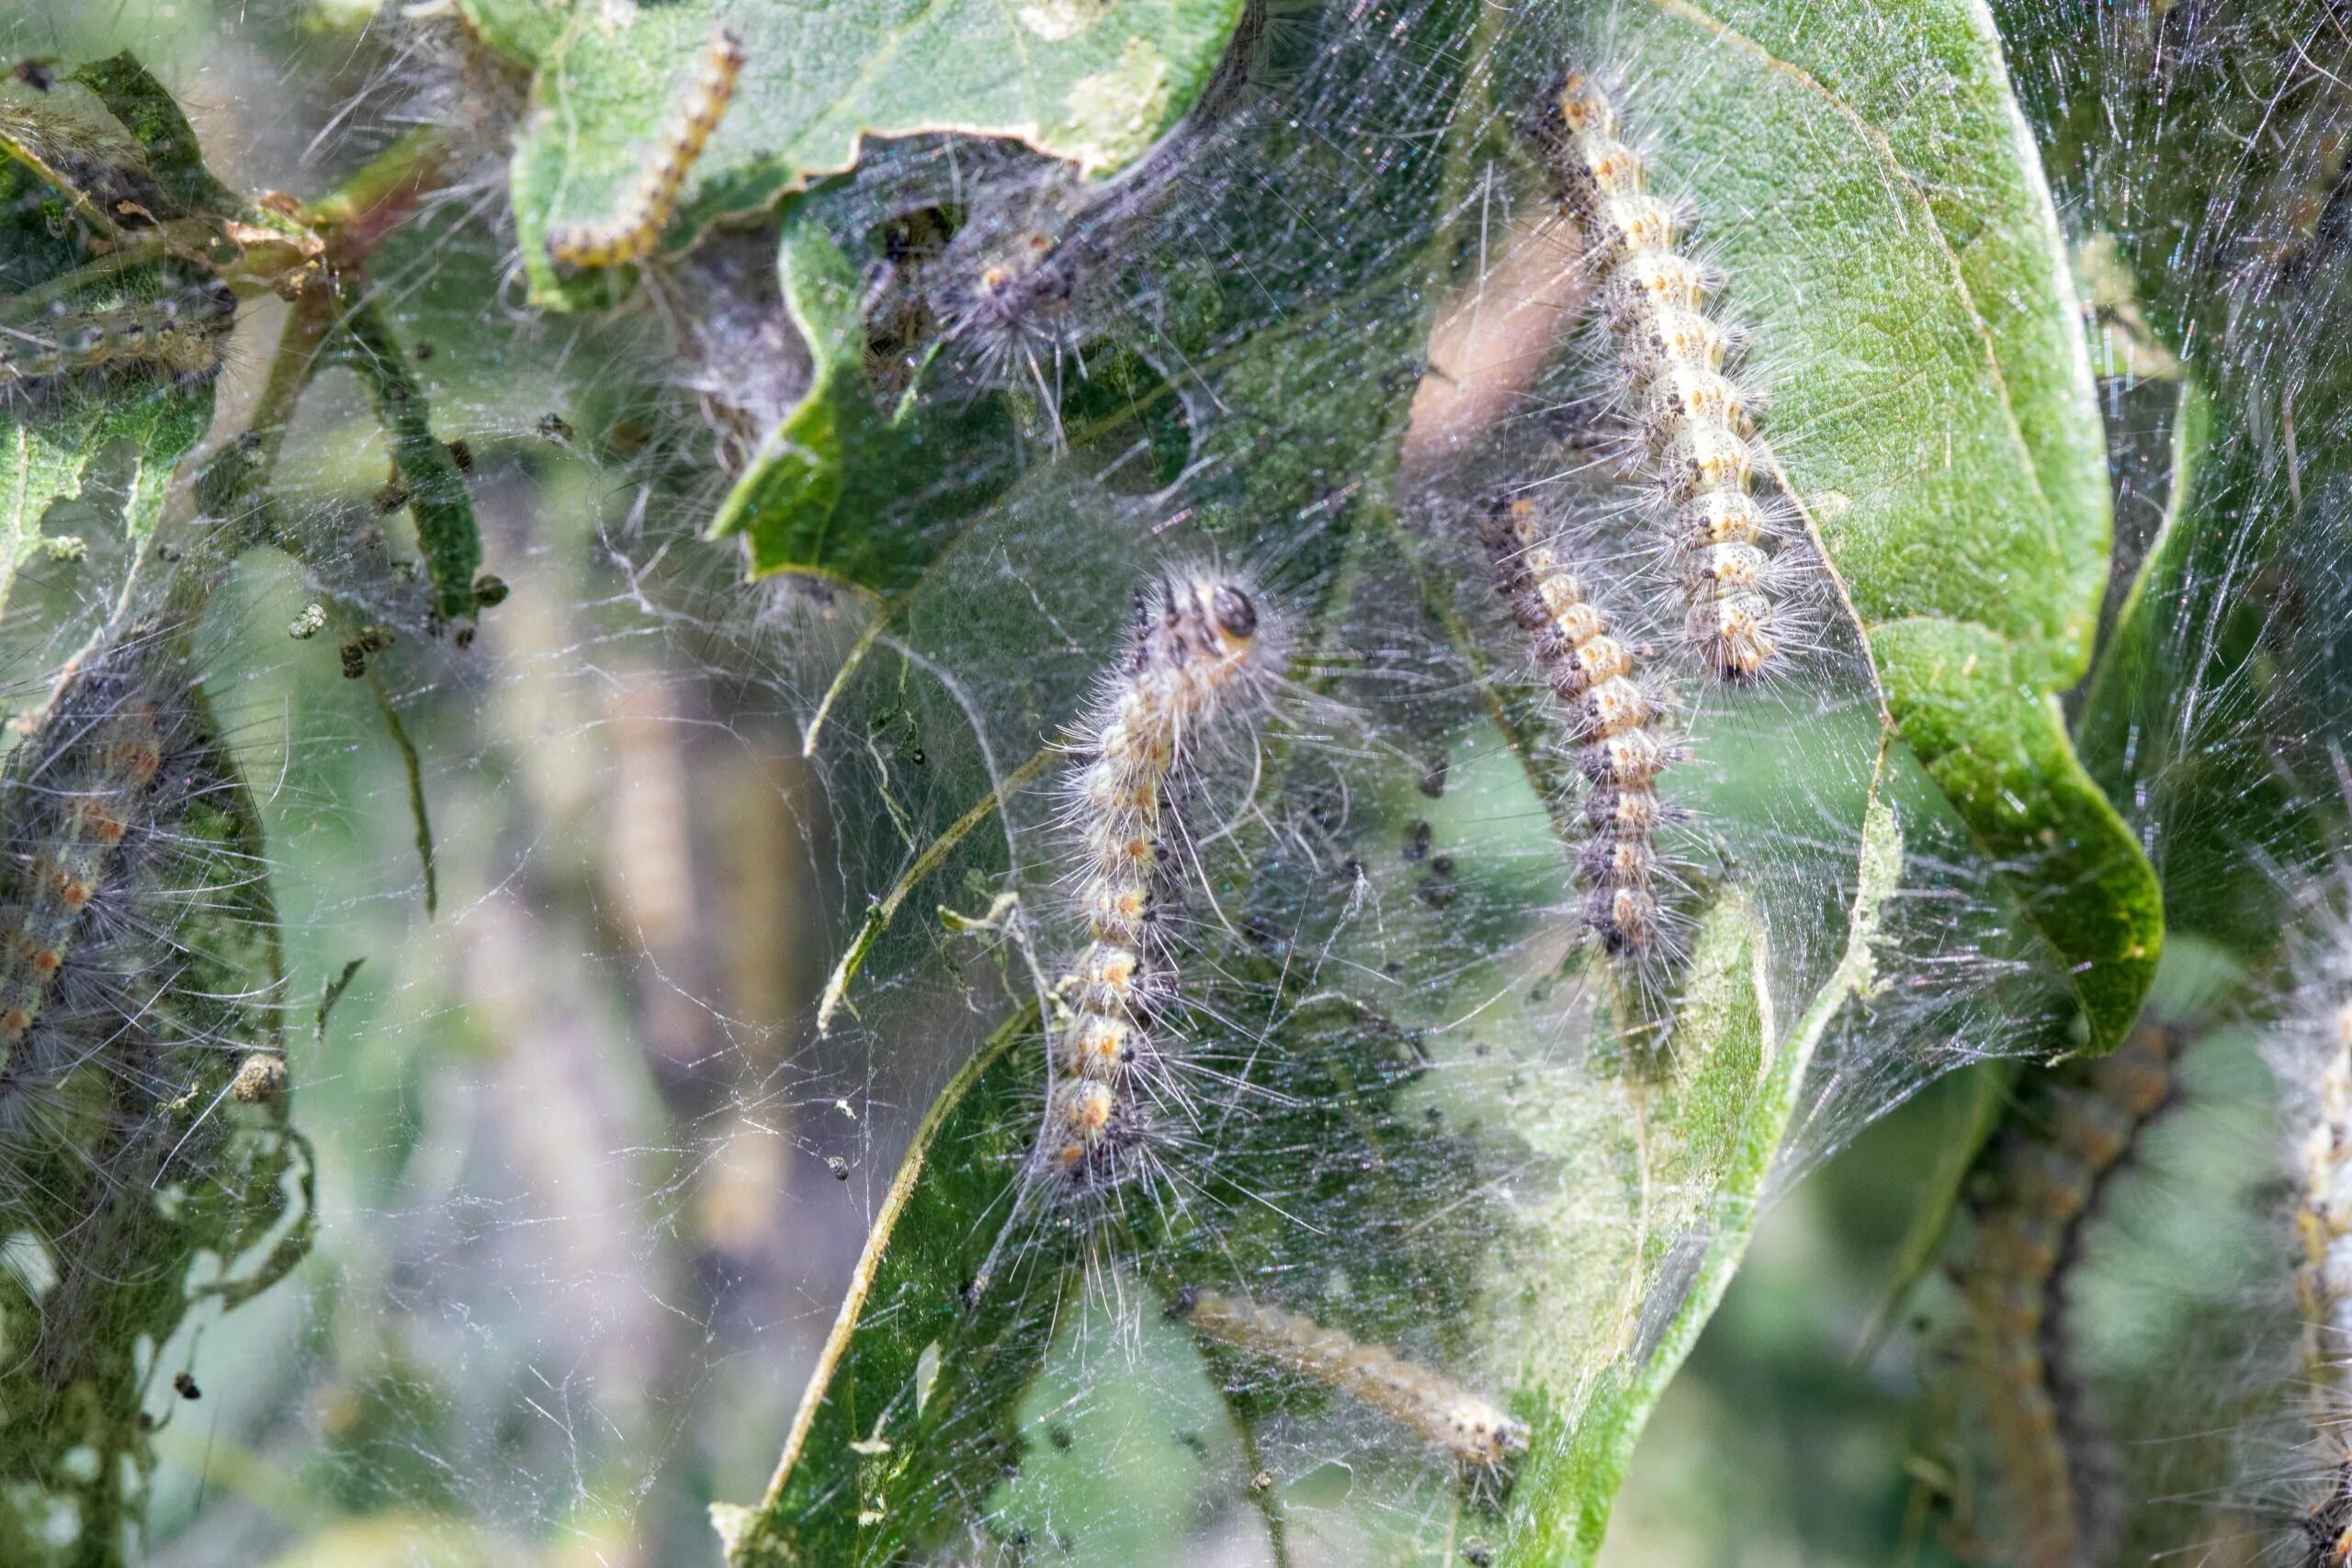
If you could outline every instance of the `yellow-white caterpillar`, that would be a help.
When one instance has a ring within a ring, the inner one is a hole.
[[[2113,1053],[2080,1070],[2077,1081],[2052,1090],[2047,1126],[2011,1125],[1993,1146],[1988,1192],[1977,1210],[1973,1245],[1959,1273],[1972,1324],[1973,1366],[1982,1384],[1995,1458],[2002,1472],[2010,1556],[2020,1568],[2065,1568],[2105,1560],[2115,1521],[2107,1444],[2068,1370],[2071,1360],[2064,1319],[2065,1276],[2105,1182],[2114,1175],[2143,1127],[2167,1104],[2176,1084],[2173,1034],[2161,1025],[2144,1023]]]
[[[1162,911],[1172,818],[1168,791],[1219,724],[1242,708],[1279,673],[1283,655],[1280,622],[1257,589],[1235,572],[1206,567],[1166,570],[1148,595],[1138,595],[1134,644],[1104,681],[1071,749],[1083,761],[1071,783],[1065,818],[1074,844],[1076,907],[1090,937],[1062,989],[1069,1016],[1057,1023],[1052,1052],[1052,1085],[1038,1153],[1042,1166],[1078,1179],[1114,1175],[1148,1124],[1148,1099],[1168,1092],[1169,1055],[1154,1035],[1154,1021],[1172,994],[1174,976],[1165,964]]]
[[[2352,1562],[2352,1000],[2338,987],[2322,1023],[2324,1036],[2309,1119],[2295,1149],[2296,1292],[2302,1317],[2301,1373],[2311,1438],[2327,1461],[2323,1489],[2299,1521],[2305,1546],[2303,1568],[2344,1568]]]
[[[605,220],[550,228],[547,240],[548,254],[560,263],[584,269],[606,268],[639,260],[650,254],[674,213],[687,177],[717,128],[733,96],[745,57],[741,37],[731,25],[721,23],[714,30],[701,68],[657,143],[652,155],[626,189],[614,214]]]
[[[96,310],[58,310],[43,320],[28,323],[0,323],[0,388],[79,371],[107,369],[131,364],[148,364],[186,378],[208,375],[220,367],[222,343],[235,317],[235,299],[225,288],[217,286],[149,301],[127,303]]]
[[[1529,1447],[1530,1428],[1487,1400],[1435,1371],[1300,1314],[1209,1291],[1187,1292],[1178,1303],[1180,1314],[1197,1332],[1222,1344],[1272,1361],[1290,1371],[1333,1389],[1383,1415],[1469,1466],[1484,1470],[1499,1470]]]
[[[1677,209],[1648,190],[1644,161],[1620,138],[1617,114],[1608,96],[1589,75],[1571,71],[1558,98],[1566,133],[1560,162],[1568,204],[1582,226],[1585,260],[1594,276],[1605,326],[1613,339],[1625,410],[1638,435],[1639,457],[1655,473],[1685,610],[1685,635],[1718,676],[1745,679],[1766,673],[1781,649],[1773,604],[1764,591],[1773,560],[1764,547],[1766,517],[1752,493],[1756,401],[1724,372],[1733,336],[1706,312],[1707,272],[1678,247]]]
[[[1577,863],[1585,891],[1585,919],[1611,953],[1638,958],[1659,956],[1663,934],[1659,892],[1664,877],[1655,836],[1670,813],[1658,797],[1657,780],[1678,754],[1657,736],[1663,716],[1659,701],[1636,680],[1634,650],[1614,634],[1583,581],[1558,556],[1532,502],[1520,499],[1501,507],[1487,522],[1487,543],[1498,589],[1508,600],[1516,624],[1532,637],[1537,662],[1569,716],[1570,736],[1589,786],[1586,815],[1590,832]]]

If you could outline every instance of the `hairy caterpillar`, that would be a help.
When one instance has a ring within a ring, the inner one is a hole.
[[[1656,843],[1657,829],[1673,817],[1656,791],[1658,777],[1679,756],[1657,734],[1663,716],[1660,702],[1636,680],[1634,651],[1615,635],[1582,581],[1556,554],[1532,502],[1520,499],[1498,509],[1488,520],[1486,537],[1497,587],[1509,602],[1516,624],[1530,635],[1551,689],[1569,711],[1571,737],[1589,786],[1586,815],[1590,832],[1577,866],[1586,889],[1584,919],[1611,953],[1637,957],[1657,956],[1666,942],[1659,890],[1667,876]]]
[[[152,624],[69,666],[45,705],[17,721],[22,739],[0,772],[0,1160],[6,1162],[90,1107],[62,1091],[76,1071],[97,1066],[160,1089],[152,1067],[134,1065],[142,1052],[194,1045],[212,1059],[224,1091],[255,1041],[220,1036],[170,1007],[170,990],[179,976],[212,961],[189,950],[187,928],[198,918],[223,915],[260,876],[244,849],[221,841],[220,821],[242,791],[209,733],[209,721],[175,640]],[[259,1063],[248,1083],[257,1102],[283,1086],[277,1069]]]
[[[1685,601],[1685,636],[1719,676],[1741,680],[1765,674],[1781,650],[1773,604],[1766,593],[1773,561],[1763,547],[1766,516],[1752,492],[1757,400],[1724,372],[1735,338],[1704,310],[1709,280],[1702,266],[1679,250],[1675,207],[1648,191],[1644,162],[1619,136],[1616,112],[1605,92],[1584,73],[1570,72],[1557,99],[1566,132],[1559,164],[1569,205],[1583,227],[1586,261],[1596,274],[1602,321],[1614,341],[1622,393],[1644,464],[1655,474],[1678,582]]]
[[[2346,1346],[2352,1344],[2352,1260],[2344,1251],[2352,1232],[2352,999],[2339,1000],[2331,1019],[2333,1039],[2318,1077],[2313,1117],[2301,1142],[2294,1227],[2299,1247],[2295,1283],[2303,1318],[2301,1357],[2313,1432],[2321,1443],[2337,1453],[2324,1495],[2301,1519],[2310,1568],[2342,1568],[2352,1560],[2352,1450],[2347,1450],[2346,1426],[2352,1419],[2352,1365],[2346,1361]]]
[[[236,300],[225,287],[217,285],[154,300],[122,304],[100,310],[76,312],[61,306],[39,324],[0,324],[0,388],[79,371],[107,369],[135,363],[151,364],[181,377],[203,377],[220,368],[222,342],[234,321]]]
[[[1530,1429],[1488,1401],[1439,1373],[1299,1314],[1208,1291],[1188,1291],[1177,1301],[1177,1314],[1201,1334],[1222,1344],[1270,1359],[1295,1373],[1329,1387],[1382,1414],[1472,1468],[1499,1470],[1529,1448]]]
[[[582,269],[609,268],[649,255],[675,210],[686,179],[732,99],[745,58],[741,37],[732,26],[721,23],[714,30],[700,70],[656,145],[653,155],[626,188],[614,215],[601,220],[550,228],[546,243],[553,260]]]
[[[2291,1221],[2294,1292],[2300,1321],[2294,1416],[2283,1434],[2316,1467],[2299,1477],[2293,1561],[2306,1568],[2344,1568],[2352,1562],[2352,940],[2340,913],[2330,909],[2320,923],[2325,935],[2310,944],[2297,966],[2298,994],[2316,998],[2273,1054],[2273,1071],[2301,1109],[2287,1160],[2293,1181]]]
[[[134,1517],[148,1438],[140,1418],[158,1370],[154,1355],[197,1301],[211,1295],[233,1306],[300,1261],[311,1232],[307,1206],[297,1218],[284,1180],[308,1156],[288,1125],[274,921],[251,803],[219,736],[195,671],[187,611],[175,602],[155,617],[102,632],[9,727],[15,745],[0,766],[0,1224],[32,1272],[0,1276],[0,1336],[12,1347],[0,1382],[14,1430],[44,1434],[0,1467],[12,1495],[30,1487],[74,1524],[85,1561]],[[190,1261],[207,1252],[220,1261],[209,1284],[189,1275]]]
[[[1069,1015],[1055,1034],[1047,1111],[1038,1148],[1042,1166],[1075,1179],[1113,1175],[1148,1123],[1148,1097],[1168,1094],[1169,1058],[1154,1036],[1153,1022],[1173,991],[1173,976],[1163,962],[1162,910],[1169,836],[1175,823],[1166,796],[1172,780],[1191,765],[1211,731],[1281,670],[1283,638],[1280,620],[1255,588],[1237,574],[1210,567],[1166,570],[1149,595],[1138,595],[1133,646],[1102,686],[1071,749],[1086,760],[1070,784],[1066,817],[1077,860],[1075,907],[1090,936],[1063,987]]]
[[[1960,1271],[1996,1454],[2003,1474],[2015,1561],[2028,1568],[2066,1568],[2104,1560],[2117,1525],[2107,1443],[2072,1376],[2064,1310],[2066,1276],[2108,1181],[2120,1169],[2141,1130],[2165,1107],[2174,1093],[2175,1041],[2166,1028],[2144,1022],[2123,1044],[2052,1090],[2046,1126],[2011,1125],[1992,1149],[1987,1193],[1977,1211],[1974,1243]]]

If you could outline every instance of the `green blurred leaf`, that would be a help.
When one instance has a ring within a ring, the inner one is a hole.
[[[842,0],[810,8],[724,7],[707,0],[621,11],[580,4],[552,26],[546,8],[503,0],[463,0],[481,37],[537,69],[534,114],[519,134],[511,169],[519,237],[536,298],[560,308],[594,307],[609,297],[602,280],[557,277],[546,255],[546,236],[554,224],[605,219],[650,155],[720,15],[741,32],[747,58],[734,104],[696,166],[671,238],[683,243],[714,217],[763,208],[816,176],[854,164],[861,141],[941,130],[1017,138],[1099,176],[1129,164],[1178,120],[1207,85],[1240,16],[1240,0],[1037,0],[1013,7],[958,0],[944,5]]]

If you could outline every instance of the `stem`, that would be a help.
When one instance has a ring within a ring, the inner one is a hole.
[[[424,197],[438,188],[457,159],[458,142],[455,133],[444,128],[424,126],[401,137],[326,197],[300,210],[300,220],[325,234],[329,269],[347,272],[362,266],[380,242],[415,212]]]

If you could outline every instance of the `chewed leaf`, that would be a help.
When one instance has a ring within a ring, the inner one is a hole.
[[[1099,175],[1129,164],[1182,116],[1213,73],[1241,11],[1237,0],[1046,0],[1008,7],[961,0],[944,6],[836,4],[811,10],[718,6],[708,1],[618,11],[582,4],[556,23],[541,7],[470,0],[463,6],[484,39],[537,68],[536,111],[517,141],[512,185],[524,252],[537,298],[559,306],[597,303],[604,290],[556,276],[544,243],[553,225],[609,220],[660,139],[662,127],[720,16],[741,34],[744,61],[733,104],[690,175],[673,236],[684,236],[717,216],[760,208],[820,175],[851,167],[863,141],[939,130],[1012,137]]]
[[[51,505],[78,496],[93,462],[120,443],[131,466],[119,492],[119,522],[127,536],[141,540],[152,532],[162,512],[166,484],[175,464],[202,436],[211,418],[212,394],[209,384],[198,387],[141,388],[78,396],[67,406],[34,413],[0,409],[0,615],[4,615],[17,571],[40,549],[74,551],[81,543],[74,536],[44,540],[41,521]]]
[[[2107,572],[2109,518],[2102,445],[2082,327],[2052,210],[1984,10],[1962,2],[1911,8],[1660,2],[1627,7],[1596,53],[1634,83],[1628,119],[1656,144],[1665,188],[1689,191],[1772,401],[1765,433],[1773,457],[1870,638],[1889,712],[2066,962],[2098,1049],[2120,1037],[2152,974],[2163,929],[2154,880],[2136,842],[2082,773],[2046,699],[2084,674]]]
[[[787,220],[779,263],[786,308],[810,350],[813,370],[808,392],[759,447],[711,524],[713,537],[745,535],[752,576],[786,570],[815,574],[888,596],[912,586],[947,529],[1003,490],[1012,479],[1009,434],[1001,410],[993,401],[961,409],[917,400],[903,401],[893,415],[882,410],[865,370],[865,322],[850,262],[821,227],[796,214]]]

